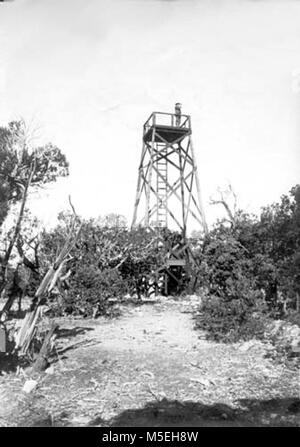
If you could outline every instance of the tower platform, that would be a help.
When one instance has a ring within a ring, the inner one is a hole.
[[[168,143],[172,143],[179,139],[183,138],[190,134],[190,129],[186,127],[180,127],[161,125],[156,125],[150,127],[146,132],[144,136],[144,141],[149,142],[153,141],[157,143],[167,141]],[[154,138],[152,137],[154,132]]]
[[[144,126],[144,143],[149,142],[162,143],[166,142],[171,144],[191,134],[191,124],[189,115],[181,115],[178,124],[177,118],[175,114],[159,112],[153,112],[145,123]]]

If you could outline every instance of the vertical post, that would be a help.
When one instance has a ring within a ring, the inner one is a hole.
[[[180,179],[181,199],[182,216],[183,228],[183,241],[185,245],[186,237],[186,228],[185,209],[185,204],[184,187],[183,168],[182,158],[181,143],[179,141],[178,146],[179,163],[180,171]]]
[[[137,213],[139,203],[140,199],[140,192],[142,180],[143,164],[144,158],[146,151],[146,146],[143,140],[143,147],[141,159],[139,169],[137,185],[136,192],[136,197],[134,206],[134,210],[132,223],[131,228],[132,228],[136,225]],[[144,135],[145,133],[145,126],[144,128]]]
[[[134,210],[133,218],[131,228],[132,228],[136,225],[137,213],[138,206],[139,202],[139,195],[141,184],[141,167],[139,170],[137,186],[136,193],[136,197],[135,201]]]
[[[168,210],[168,187],[167,189],[168,181],[168,164],[169,166],[167,155],[168,150],[167,147],[165,152],[166,156],[166,180],[167,184],[166,187],[165,202],[164,207],[165,205],[165,217],[166,215],[165,222],[166,228],[168,228],[168,214],[169,214],[167,210]]]
[[[145,219],[145,223],[146,227],[149,227],[149,221],[150,201],[151,186],[153,167],[153,149],[155,141],[155,134],[156,130],[154,125],[152,131],[151,147],[149,151],[150,153],[150,164],[148,172],[147,184],[146,193],[146,200]],[[153,119],[155,123],[155,114]]]
[[[208,233],[208,229],[205,217],[203,210],[202,198],[201,196],[199,179],[195,155],[194,153],[192,140],[190,135],[189,139],[191,152],[193,163],[194,174],[195,178],[197,191],[198,201],[201,212],[201,217],[203,224],[204,233],[206,234]]]
[[[156,198],[156,205],[157,209],[155,214],[156,216],[156,227],[158,227],[160,226],[159,217],[160,201],[159,190],[159,176],[157,172],[156,174],[156,193],[157,191]],[[156,157],[156,169],[158,173],[159,171],[159,166],[158,157]]]

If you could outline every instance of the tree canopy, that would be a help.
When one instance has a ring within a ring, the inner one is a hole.
[[[43,146],[33,147],[29,138],[25,123],[21,120],[11,122],[5,127],[0,127],[0,227],[8,214],[11,205],[19,201],[22,197],[25,186],[33,163],[34,163],[34,170],[31,181],[31,187],[39,187],[45,184],[53,182],[59,177],[68,176],[68,163],[65,156],[58,147],[50,143]]]

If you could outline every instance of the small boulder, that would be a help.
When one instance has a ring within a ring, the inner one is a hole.
[[[33,391],[36,387],[38,383],[36,380],[30,379],[26,381],[22,389],[22,391],[28,394]]]
[[[48,367],[45,371],[46,374],[53,375],[55,371],[54,370],[54,366],[52,365]]]

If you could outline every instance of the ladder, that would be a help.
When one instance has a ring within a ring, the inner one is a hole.
[[[160,227],[167,227],[167,190],[168,172],[167,165],[168,167],[167,158],[167,149],[164,144],[159,147],[159,143],[157,143],[157,152],[158,154],[156,162],[157,174],[157,190],[156,188],[157,194],[157,225]]]

